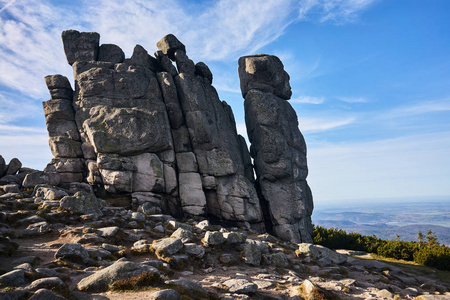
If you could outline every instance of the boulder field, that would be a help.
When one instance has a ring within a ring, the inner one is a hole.
[[[273,299],[277,300],[290,299],[450,299],[448,278],[432,269],[387,263],[371,259],[367,254],[353,251],[334,251],[318,245],[285,241],[267,233],[261,234],[250,228],[224,227],[199,218],[178,219],[158,211],[147,202],[125,205],[125,200],[116,197],[97,198],[87,183],[73,183],[70,189],[41,184],[32,189],[20,187],[16,184],[0,185],[0,299],[57,299],[103,299],[120,300],[143,299]]]

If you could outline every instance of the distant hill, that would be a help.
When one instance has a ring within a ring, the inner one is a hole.
[[[449,202],[432,202],[428,201],[409,203],[397,203],[393,201],[390,203],[361,204],[343,207],[332,206],[328,207],[324,205],[315,208],[313,215],[313,223],[326,228],[332,227],[342,229],[348,232],[354,232],[366,235],[371,235],[375,234],[378,238],[395,240],[397,233],[403,241],[417,241],[419,228],[425,234],[430,228],[436,235],[440,244],[450,245],[450,207]]]
[[[396,239],[396,234],[399,234],[401,240],[408,241],[417,241],[417,239],[419,228],[425,235],[428,229],[430,229],[435,233],[438,238],[438,242],[450,246],[450,228],[448,227],[426,224],[420,224],[400,226],[390,225],[384,223],[370,224],[360,224],[344,220],[314,220],[314,224],[322,226],[326,228],[337,228],[342,229],[348,232],[355,232],[364,235],[371,235],[375,234],[378,238],[394,240]]]

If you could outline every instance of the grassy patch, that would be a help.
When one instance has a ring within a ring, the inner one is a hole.
[[[377,260],[382,261],[395,266],[401,268],[407,272],[415,274],[419,276],[436,277],[450,286],[450,271],[445,271],[441,270],[431,267],[420,265],[412,261],[398,260],[392,258],[388,258],[374,254],[370,254],[372,258]]]

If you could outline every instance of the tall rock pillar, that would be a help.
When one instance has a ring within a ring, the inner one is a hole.
[[[245,114],[248,136],[251,143],[250,152],[254,160],[255,170],[257,178],[256,185],[259,193],[267,229],[280,238],[294,242],[312,242],[312,229],[311,216],[313,208],[312,194],[306,180],[308,172],[306,158],[306,144],[298,126],[297,114],[288,102],[292,94],[289,82],[289,75],[284,71],[284,67],[279,58],[269,55],[254,55],[239,58],[239,75],[242,94],[245,99]]]
[[[238,136],[235,121],[231,108],[225,101],[221,101],[215,89],[212,84],[213,76],[207,65],[201,62],[195,63],[187,56],[185,47],[174,35],[170,34],[161,39],[157,44],[158,49],[157,57],[161,62],[162,69],[168,73],[159,76],[170,120],[178,122],[171,122],[179,174],[180,198],[184,212],[193,215],[206,215],[219,220],[242,224],[248,223],[253,229],[263,232],[264,228],[262,213],[256,191],[252,182],[253,178],[250,161],[245,141]],[[176,63],[177,71],[173,70],[170,59]],[[174,86],[176,92],[169,92],[168,86]],[[183,136],[190,138],[185,142],[179,142]],[[172,73],[174,84],[170,83]]]

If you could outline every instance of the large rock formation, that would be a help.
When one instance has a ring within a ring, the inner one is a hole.
[[[174,36],[169,34],[157,43],[158,50],[152,57],[141,45],[136,45],[131,58],[127,58],[118,46],[110,44],[99,45],[100,36],[96,33],[88,33],[69,30],[63,32],[62,37],[67,60],[73,69],[75,84],[73,90],[67,78],[60,75],[46,76],[46,82],[52,98],[43,103],[49,135],[49,142],[54,158],[45,169],[46,174],[60,174],[60,186],[69,187],[72,182],[88,182],[97,193],[124,193],[131,194],[133,201],[140,204],[148,203],[162,211],[176,216],[203,217],[245,225],[262,232],[273,227],[276,233],[283,238],[306,242],[310,241],[310,236],[306,237],[312,225],[305,223],[309,218],[312,206],[308,203],[302,206],[300,202],[311,198],[300,198],[289,190],[294,200],[284,197],[283,207],[296,210],[299,217],[282,222],[273,216],[265,220],[255,183],[253,167],[245,139],[237,134],[235,121],[231,108],[225,101],[221,101],[212,83],[213,77],[208,67],[202,62],[195,64],[186,54],[185,46]],[[302,236],[284,234],[280,225],[304,226]],[[304,147],[296,141],[292,142],[300,150],[295,152],[301,165],[299,170],[306,169]],[[296,134],[291,127],[296,116],[292,109],[293,116],[286,122],[284,139]],[[274,192],[279,192],[287,183],[274,180]],[[262,185],[263,205],[270,202],[266,195],[268,186]],[[304,171],[299,187],[307,190]],[[270,112],[262,110],[251,118],[258,118]],[[296,175],[285,182],[298,182]],[[279,178],[274,168],[274,178]],[[284,152],[284,158],[291,153]],[[262,147],[261,143],[252,147]]]
[[[239,60],[239,72],[242,95],[245,99],[245,116],[248,134],[251,145],[251,154],[254,160],[258,188],[268,230],[272,230],[279,238],[298,242],[303,241],[312,242],[311,238],[312,230],[311,217],[313,206],[311,191],[306,181],[308,171],[306,160],[306,145],[303,137],[298,127],[297,115],[292,107],[286,100],[290,99],[292,93],[289,83],[289,76],[284,70],[283,64],[277,57],[269,55],[242,56]]]

